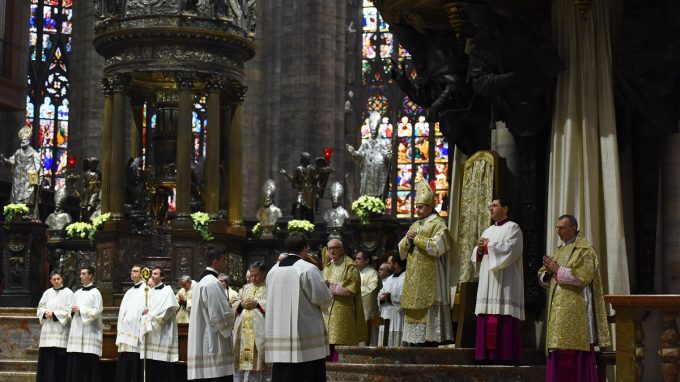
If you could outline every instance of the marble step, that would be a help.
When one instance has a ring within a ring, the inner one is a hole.
[[[18,371],[0,371],[0,382],[35,382],[36,376],[36,372]]]
[[[37,360],[12,360],[4,359],[0,361],[0,372],[35,372],[37,369]]]
[[[437,382],[442,381],[453,382],[543,382],[545,378],[545,367],[536,365],[532,366],[469,365],[413,364],[365,364],[343,363],[326,363],[328,381],[335,382],[405,382],[409,381],[426,382]]]
[[[357,364],[411,364],[454,365],[475,365],[478,363],[474,359],[474,349],[470,348],[397,348],[375,347],[347,346],[338,346],[335,350],[339,353],[340,359],[340,363]],[[543,351],[532,349],[524,349],[522,365],[526,365],[545,366],[545,356]]]

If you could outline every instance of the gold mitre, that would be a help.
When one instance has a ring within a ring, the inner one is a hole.
[[[32,135],[32,130],[31,128],[27,126],[23,126],[23,127],[19,129],[18,134],[19,139],[21,140],[30,139]]]
[[[427,182],[423,181],[419,181],[421,182],[416,183],[416,194],[415,203],[418,204],[434,205],[435,201],[435,193]]]

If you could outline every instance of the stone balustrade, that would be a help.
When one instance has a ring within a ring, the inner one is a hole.
[[[661,312],[664,327],[660,336],[660,348],[658,352],[661,359],[661,373],[664,382],[676,382],[680,368],[678,362],[680,357],[679,334],[677,324],[677,319],[680,314],[680,295],[606,295],[605,300],[611,304],[616,313],[616,382],[644,381],[644,370],[643,361],[647,350],[643,342],[645,337],[642,327],[642,319],[648,311],[656,311]]]

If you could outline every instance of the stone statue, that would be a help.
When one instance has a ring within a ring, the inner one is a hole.
[[[67,187],[63,187],[56,191],[54,197],[55,207],[55,211],[50,214],[46,219],[45,224],[48,226],[49,230],[61,231],[66,226],[72,222],[72,218],[68,213],[64,211],[63,206],[68,196]]]
[[[95,157],[85,158],[83,162],[84,169],[83,180],[83,190],[81,202],[81,221],[89,221],[91,216],[95,210],[99,207],[100,201],[101,173],[98,169],[99,160]]]
[[[31,128],[24,126],[19,130],[18,134],[20,141],[20,147],[11,157],[7,158],[0,152],[0,162],[5,165],[9,165],[13,167],[13,179],[10,199],[10,203],[22,203],[27,205],[32,209],[37,203],[37,191],[42,171],[42,166],[39,153],[29,145],[32,132]]]
[[[294,218],[308,220],[314,223],[314,217],[317,211],[317,202],[319,198],[323,196],[329,175],[334,172],[334,169],[329,167],[324,158],[318,157],[313,164],[309,152],[302,152],[299,165],[296,168],[292,177],[283,169],[279,170],[291,183],[294,189],[298,190],[296,201],[293,206],[292,214]]]
[[[262,187],[263,203],[263,207],[260,208],[257,213],[258,222],[262,231],[260,237],[265,239],[272,238],[276,227],[276,222],[282,215],[281,210],[274,203],[274,197],[276,190],[276,183],[271,179],[267,179]]]
[[[371,137],[363,142],[357,151],[350,144],[345,145],[347,149],[358,164],[361,176],[360,187],[360,194],[373,196],[382,198],[385,190],[389,173],[389,166],[392,154],[392,150],[388,140],[384,140],[378,139],[378,127],[382,118],[379,113],[374,111],[369,114],[369,125]]]
[[[329,239],[340,239],[344,224],[347,219],[349,219],[349,212],[341,205],[344,195],[344,188],[340,182],[334,182],[330,187],[332,207],[324,213],[324,221],[326,222]]]

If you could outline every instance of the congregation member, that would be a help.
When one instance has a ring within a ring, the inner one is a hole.
[[[191,309],[193,296],[193,292],[196,282],[192,280],[190,276],[185,275],[180,278],[179,282],[180,288],[176,296],[179,306],[176,317],[177,323],[188,323]]]
[[[118,355],[116,369],[116,382],[132,382],[143,381],[143,364],[140,358],[140,323],[143,312],[147,304],[146,298],[147,290],[147,286],[144,282],[141,275],[142,267],[139,265],[133,265],[130,271],[130,278],[134,285],[127,290],[120,304],[117,323],[117,334],[115,343],[118,351]]]
[[[546,347],[548,352],[546,370],[546,382],[576,381],[587,382],[598,382],[595,346],[605,347],[611,344],[602,286],[598,256],[590,243],[578,235],[578,223],[573,215],[564,215],[559,217],[555,228],[562,243],[556,250],[553,257],[543,256],[543,266],[539,271],[539,283],[548,290]]]
[[[391,277],[391,273],[388,266],[388,262],[383,262],[379,267],[378,271],[378,275],[380,279],[383,285],[385,281],[390,275]]]
[[[99,363],[99,358],[101,357],[103,336],[102,319],[103,306],[102,297],[98,289],[94,286],[93,281],[95,271],[93,267],[83,267],[80,271],[80,280],[83,287],[74,293],[74,300],[71,309],[71,324],[67,346],[67,364],[66,381],[71,382],[101,382],[101,377]]]
[[[380,306],[380,313],[382,318],[390,320],[389,329],[381,325],[378,338],[382,339],[384,334],[384,330],[388,330],[388,347],[396,347],[401,346],[404,316],[404,312],[401,308],[401,301],[404,284],[404,271],[406,268],[406,261],[399,258],[392,254],[388,259],[388,266],[392,274],[384,280],[383,285],[379,293],[378,298]]]
[[[228,265],[226,255],[211,247],[207,250],[206,261],[207,266],[195,288],[193,306],[191,311],[188,335],[187,366],[187,379],[206,382],[220,382],[233,381],[234,364],[232,349],[232,333],[234,318],[223,286],[217,279],[218,274],[226,272]]]
[[[69,288],[63,285],[63,278],[59,272],[53,272],[50,278],[51,288],[44,292],[38,304],[37,315],[41,327],[36,378],[36,382],[66,382],[66,354],[71,318],[71,309],[74,299],[74,294]]]
[[[266,278],[267,290],[267,313],[265,317],[265,360],[272,363],[272,382],[326,382],[325,357],[330,353],[322,311],[331,306],[332,294],[323,279],[321,271],[314,265],[306,261],[310,249],[307,240],[302,233],[293,233],[286,238],[284,244],[289,255],[276,264],[270,271]]]
[[[164,278],[164,271],[159,267],[154,267],[150,274],[155,286],[149,296],[148,309],[144,310],[141,323],[141,339],[142,343],[140,357],[145,360],[146,375],[155,380],[170,382],[175,382],[175,362],[179,361],[177,323],[175,319],[179,305],[171,288],[163,282]]]
[[[432,346],[453,340],[453,331],[451,322],[449,276],[451,237],[446,222],[434,209],[436,195],[428,183],[421,181],[416,184],[415,210],[417,218],[398,245],[400,258],[407,260],[401,306],[404,311],[404,323],[402,340],[413,346]]]
[[[518,224],[509,220],[509,201],[504,198],[495,198],[489,206],[489,212],[494,224],[484,230],[472,252],[471,260],[479,274],[479,279],[475,311],[476,317],[476,338],[475,359],[480,361],[518,364],[522,359],[521,323],[524,319],[523,263],[522,258],[523,245],[522,232]]]
[[[332,239],[327,243],[328,255],[331,261],[323,268],[323,276],[333,296],[332,305],[324,312],[331,354],[328,361],[337,362],[339,356],[335,350],[335,345],[357,345],[361,342],[366,340],[367,333],[361,294],[361,282],[358,269],[355,263],[345,254],[342,242],[337,239]]]
[[[228,299],[230,306],[238,299],[238,292],[232,288],[229,284],[229,277],[225,273],[221,273],[217,276],[219,281],[223,287],[226,295]],[[246,279],[248,283],[253,282],[247,280],[252,279],[247,274]]]
[[[234,380],[238,382],[264,382],[269,380],[271,376],[271,368],[266,365],[264,360],[265,322],[267,287],[265,280],[266,274],[266,268],[263,262],[257,261],[249,266],[252,282],[245,285],[239,293],[238,298],[232,306],[236,316],[233,335],[234,343],[235,367],[236,372]]]

